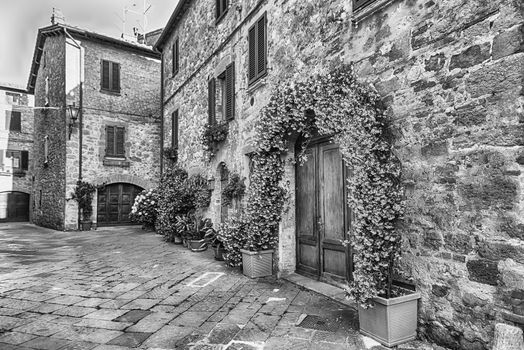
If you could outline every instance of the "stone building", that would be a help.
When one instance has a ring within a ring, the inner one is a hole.
[[[36,224],[57,229],[78,229],[79,213],[76,202],[70,198],[79,179],[101,187],[94,196],[92,221],[96,226],[130,223],[128,215],[135,196],[143,189],[151,188],[157,182],[159,173],[159,111],[160,107],[158,82],[160,65],[159,56],[151,47],[106,36],[60,23],[39,29],[27,90],[35,94],[35,164],[34,207],[33,220]],[[78,112],[76,119],[69,113],[71,109]]]
[[[32,185],[33,133],[33,96],[27,93],[25,88],[9,84],[0,83],[0,221],[29,221],[30,217],[31,189]]]
[[[382,96],[394,125],[396,151],[402,163],[407,205],[403,228],[403,265],[422,294],[419,310],[419,334],[447,347],[455,349],[489,349],[495,323],[502,322],[524,326],[524,174],[524,100],[522,84],[524,80],[523,3],[519,0],[452,0],[448,1],[410,0],[297,1],[259,0],[232,1],[181,0],[156,45],[162,53],[163,146],[178,148],[178,162],[192,172],[200,172],[215,180],[212,204],[207,214],[217,223],[229,209],[221,207],[221,188],[232,171],[249,180],[249,155],[253,150],[252,138],[259,111],[267,102],[276,80],[290,80],[320,72],[339,62],[353,62],[359,79],[373,85]],[[280,275],[295,272],[335,284],[350,278],[350,252],[337,242],[345,233],[320,231],[315,223],[313,233],[304,234],[301,228],[310,224],[297,210],[287,210],[281,223],[276,265]],[[343,218],[347,213],[342,200],[344,167],[336,146],[320,141],[310,146],[309,152],[316,155],[309,168],[300,168],[286,161],[286,179],[289,183],[290,207],[307,202],[300,190],[305,182],[318,189],[316,198],[333,198],[340,208],[324,213],[311,203],[311,217],[337,228],[350,229]],[[215,120],[228,122],[229,134],[209,161],[199,140],[204,125]],[[319,187],[317,172],[333,177],[334,188]],[[289,161],[295,156],[290,146]]]

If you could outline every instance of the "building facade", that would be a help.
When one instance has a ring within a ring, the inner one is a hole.
[[[421,292],[419,333],[441,345],[455,349],[488,349],[497,321],[524,326],[524,174],[524,100],[523,3],[515,0],[475,1],[388,0],[312,1],[247,0],[240,2],[221,0],[181,0],[156,46],[162,53],[163,115],[163,149],[177,148],[179,164],[193,172],[203,173],[214,180],[213,200],[207,215],[218,223],[231,208],[222,206],[220,191],[231,171],[238,173],[249,182],[250,153],[255,149],[252,141],[259,111],[268,102],[272,87],[279,81],[287,81],[326,71],[335,64],[353,62],[359,80],[371,84],[382,96],[394,125],[395,150],[402,163],[407,209],[403,224],[403,266]],[[293,164],[293,144],[288,153],[285,180],[289,185],[289,208],[281,221],[276,265],[280,274],[297,272],[335,284],[351,278],[350,264],[351,252],[336,242],[345,235],[335,229],[350,230],[344,218],[347,214],[343,198],[344,167],[336,145],[321,140],[308,146],[312,161],[300,168]],[[227,122],[229,133],[210,159],[200,141],[203,127],[210,122]],[[339,207],[324,213],[302,191],[309,185],[317,189],[315,198],[328,198]],[[332,189],[318,184],[319,172],[334,179]],[[308,221],[305,212],[323,222],[324,228]],[[310,224],[314,231],[305,234],[303,228]]]
[[[33,141],[33,96],[27,93],[25,88],[8,84],[0,84],[0,221],[30,221],[32,177]]]
[[[128,216],[136,193],[155,185],[158,179],[159,167],[158,145],[160,141],[159,89],[158,84],[160,64],[158,55],[151,47],[106,36],[58,23],[39,30],[28,89],[35,94],[35,103],[38,111],[35,115],[35,185],[33,189],[35,201],[33,220],[36,224],[57,229],[73,230],[78,228],[79,214],[77,203],[70,197],[79,179],[98,186],[93,203],[93,214],[91,219],[95,226],[125,224],[131,222]],[[70,113],[71,109],[77,113],[76,117]]]

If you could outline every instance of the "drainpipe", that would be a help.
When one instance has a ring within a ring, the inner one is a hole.
[[[160,177],[161,179],[163,172],[163,156],[164,134],[164,57],[162,53],[161,58],[161,102],[160,100],[161,105],[160,114],[161,112],[160,125]]]
[[[64,26],[64,32],[73,42],[75,47],[79,49],[79,109],[78,113],[79,143],[79,162],[78,177],[78,181],[82,181],[82,159],[83,131],[83,81],[82,52],[82,48],[80,44],[71,36]],[[78,208],[77,219],[78,228],[80,229],[80,216],[81,218],[80,208]]]

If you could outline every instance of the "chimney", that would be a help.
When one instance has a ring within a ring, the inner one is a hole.
[[[51,18],[51,22],[53,25],[56,24],[65,24],[65,18],[61,10],[56,8],[53,8],[53,10]]]

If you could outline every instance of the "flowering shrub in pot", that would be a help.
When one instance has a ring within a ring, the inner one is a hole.
[[[71,193],[71,198],[76,201],[81,212],[82,219],[80,221],[80,227],[82,231],[87,231],[91,229],[92,222],[91,218],[93,211],[92,203],[93,197],[97,187],[89,182],[78,180],[75,188],[73,193]]]
[[[135,197],[135,200],[131,210],[130,217],[132,221],[142,224],[142,229],[154,229],[157,218],[158,210],[158,189],[151,189],[149,190],[145,190],[143,191]]]

